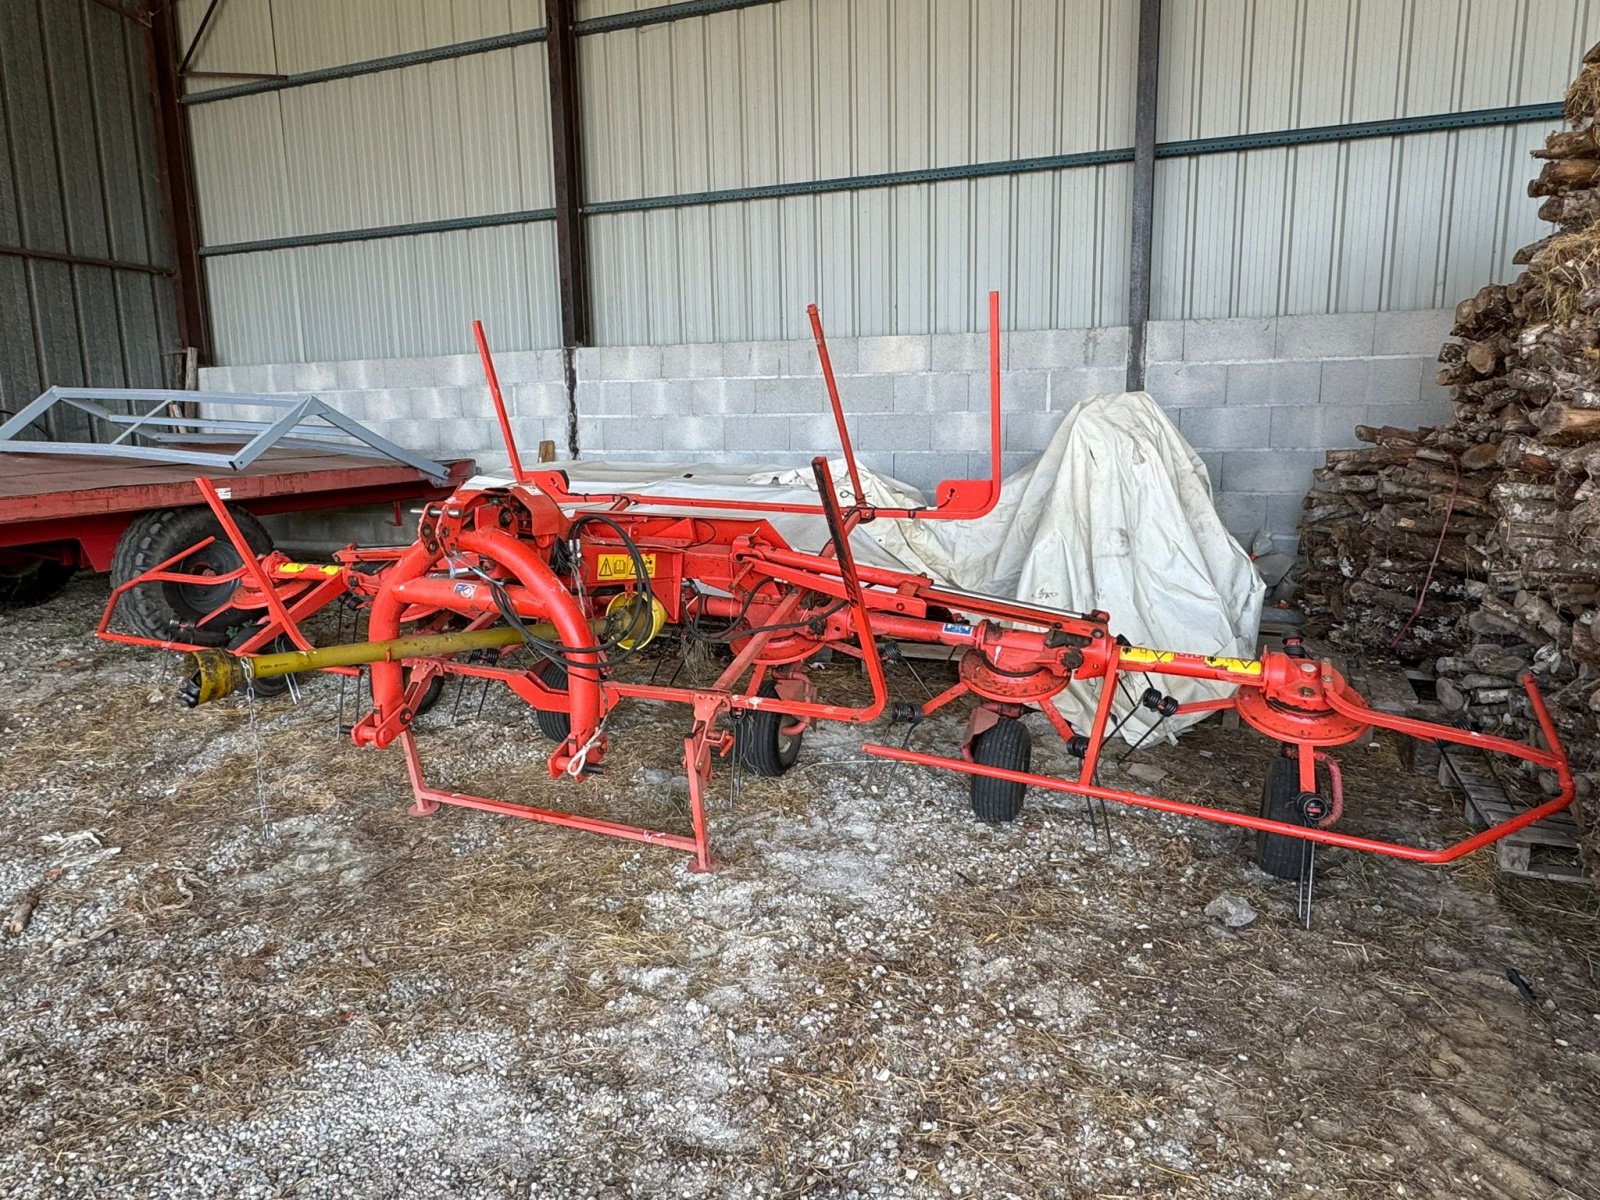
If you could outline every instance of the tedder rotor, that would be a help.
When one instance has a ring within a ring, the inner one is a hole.
[[[407,763],[416,816],[453,804],[668,847],[692,854],[692,870],[712,868],[705,797],[714,761],[732,755],[757,774],[780,775],[792,763],[802,734],[815,721],[918,720],[961,699],[973,702],[961,750],[943,756],[869,742],[867,754],[967,774],[976,815],[991,822],[1015,819],[1029,786],[1219,822],[1256,831],[1260,864],[1277,875],[1305,880],[1316,844],[1369,851],[1429,865],[1450,862],[1569,806],[1574,794],[1573,774],[1532,676],[1521,681],[1545,745],[1536,746],[1372,710],[1329,661],[1312,658],[1294,641],[1251,660],[1142,648],[1117,638],[1107,612],[1068,612],[947,587],[924,575],[857,564],[850,531],[872,520],[958,520],[992,511],[1000,493],[999,297],[989,296],[991,477],[941,483],[931,508],[883,508],[867,504],[816,308],[809,310],[827,392],[839,430],[852,500],[841,505],[827,461],[815,458],[816,504],[573,491],[563,470],[523,468],[481,326],[474,330],[510,461],[510,481],[475,479],[421,510],[415,543],[401,550],[342,550],[329,565],[251,554],[227,507],[206,480],[198,485],[244,562],[231,576],[206,576],[208,586],[233,585],[225,604],[245,620],[229,650],[188,647],[148,630],[143,638],[113,631],[118,603],[130,589],[186,581],[179,556],[117,587],[100,626],[102,637],[195,650],[197,662],[181,698],[191,706],[307,670],[370,674],[371,707],[351,727],[356,745],[381,748],[398,743]],[[581,781],[604,769],[610,713],[629,698],[682,703],[692,714],[683,752],[689,787],[690,832],[670,832],[442,789],[426,781],[415,721],[447,675],[498,682],[529,704],[557,744],[547,760],[552,777]],[[1555,774],[1557,796],[1453,845],[1432,850],[1343,832],[1341,775],[1327,749],[1357,741],[1370,727],[1519,758]],[[1142,685],[1135,702],[1155,719],[1232,708],[1246,725],[1281,743],[1259,814],[1179,801],[1100,784],[1097,770],[1114,728],[1113,706],[1135,677]],[[733,656],[709,685],[677,686],[622,679],[616,668],[663,632],[725,644]],[[947,646],[958,667],[957,682],[924,704],[890,703],[880,643]],[[826,649],[860,658],[872,691],[865,704],[830,703],[819,695],[806,663]],[[317,648],[301,630],[305,617],[336,600],[363,608],[368,616],[367,641]],[[1081,765],[1070,779],[1030,772],[1030,734],[1019,718],[1033,709],[1043,714]],[[1099,682],[1099,698],[1087,728],[1074,728],[1052,700],[1079,680]],[[826,523],[826,545],[796,550],[771,523],[778,514],[811,514]],[[1159,686],[1168,677],[1206,680],[1232,689],[1224,697],[1181,704]]]

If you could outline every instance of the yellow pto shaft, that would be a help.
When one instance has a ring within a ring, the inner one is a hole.
[[[517,645],[524,639],[521,631],[505,626],[487,629],[411,636],[386,641],[343,644],[309,650],[241,656],[222,650],[202,650],[191,655],[194,671],[179,693],[180,702],[190,708],[242,690],[250,679],[272,679],[321,669],[452,654]],[[542,622],[525,625],[527,634],[549,641],[559,641],[559,633],[553,624]],[[599,618],[588,623],[595,633],[603,632],[608,622]]]

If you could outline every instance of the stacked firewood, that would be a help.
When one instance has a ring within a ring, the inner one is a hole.
[[[1313,633],[1352,650],[1386,652],[1436,671],[1439,702],[1480,728],[1519,737],[1530,733],[1531,715],[1517,677],[1532,669],[1595,803],[1590,828],[1600,822],[1600,584],[1600,124],[1600,45],[1590,50],[1566,100],[1572,130],[1553,133],[1534,155],[1545,163],[1528,188],[1557,232],[1519,251],[1514,261],[1527,269],[1508,285],[1489,285],[1457,305],[1452,339],[1441,348],[1439,382],[1453,389],[1454,416],[1442,429],[1356,429],[1364,448],[1331,452],[1306,500],[1302,528],[1301,595]]]

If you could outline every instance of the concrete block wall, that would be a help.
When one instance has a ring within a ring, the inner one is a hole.
[[[1432,383],[1436,355],[1453,319],[1448,309],[1417,312],[1152,323],[1148,333],[1147,387],[1207,463],[1220,514],[1242,541],[1265,528],[1286,551],[1294,542],[1301,500],[1326,449],[1353,444],[1356,424],[1415,426],[1448,418],[1448,393]],[[839,448],[814,346],[810,341],[584,348],[576,351],[578,442],[582,457],[634,461],[802,465],[817,453],[837,455]],[[861,461],[928,492],[939,480],[987,473],[987,339],[978,333],[832,339],[828,347]],[[203,369],[200,384],[210,390],[312,393],[399,443],[436,456],[473,455],[486,467],[503,466],[504,456],[476,355]],[[1123,390],[1128,337],[1126,328],[1020,331],[1003,337],[1003,463],[1008,474],[1038,455],[1070,407],[1087,396]],[[498,354],[496,364],[525,456],[544,438],[568,456],[568,410],[560,351]],[[329,517],[313,543],[334,528],[343,517]]]

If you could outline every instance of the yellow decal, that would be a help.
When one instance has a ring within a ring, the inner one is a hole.
[[[1204,660],[1207,666],[1224,670],[1233,673],[1257,676],[1262,674],[1263,667],[1260,660],[1246,660],[1234,657],[1214,656],[1207,656]]]
[[[279,565],[278,570],[281,574],[297,574],[312,571],[331,577],[340,573],[341,567],[331,564],[323,565],[290,562]]]
[[[603,553],[596,557],[596,571],[597,579],[603,582],[632,580],[636,577],[632,557],[627,554]],[[654,578],[656,574],[656,555],[652,553],[642,555],[649,578]]]
[[[1176,653],[1172,651],[1159,651],[1137,646],[1130,646],[1122,649],[1119,660],[1124,663],[1153,664],[1170,663],[1176,660]]]

